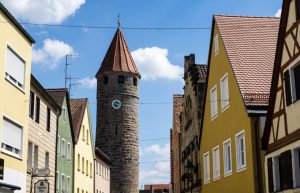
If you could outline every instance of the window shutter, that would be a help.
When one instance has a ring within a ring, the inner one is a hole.
[[[3,134],[2,141],[2,142],[6,144],[19,150],[23,149],[22,148],[22,127],[5,118],[3,120],[3,131],[2,136]]]
[[[40,113],[40,100],[37,96],[36,98],[36,113],[35,120],[38,124],[39,123]]]
[[[11,76],[17,81],[21,84],[24,85],[25,71],[25,63],[11,48],[7,47],[6,58],[6,72]]]
[[[288,69],[284,74],[285,90],[286,103],[288,107],[292,102],[291,93],[290,77],[290,73]]]
[[[267,160],[268,170],[268,178],[269,192],[274,192],[274,188],[273,177],[273,167],[272,167],[273,165],[272,158],[268,158]]]
[[[287,151],[282,153],[279,160],[280,179],[281,190],[285,190],[293,188],[293,177],[292,164],[291,151],[289,150]]]
[[[296,0],[296,18],[299,19],[300,17],[300,0]]]
[[[300,98],[300,65],[299,65],[295,67],[294,70],[294,80],[296,96],[296,100],[299,100]]]

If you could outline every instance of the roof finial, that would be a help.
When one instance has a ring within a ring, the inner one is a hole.
[[[121,22],[120,15],[119,13],[118,17],[118,21],[117,19],[118,25],[119,30],[120,28]]]

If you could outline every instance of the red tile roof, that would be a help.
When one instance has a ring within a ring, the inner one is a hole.
[[[258,17],[236,16],[230,16],[216,15],[214,17],[221,36],[237,81],[242,95],[247,106],[264,106],[268,105],[268,101],[271,83],[276,47],[279,24],[279,18],[271,17]]]
[[[116,32],[107,52],[103,60],[99,70],[96,75],[96,76],[100,73],[107,71],[124,72],[128,72],[136,74],[140,76],[130,52],[122,32],[119,28]]]
[[[169,188],[169,184],[152,184],[150,185],[144,185],[144,189],[146,190],[150,190],[151,186],[153,187],[153,190],[161,190],[165,189],[168,190]]]
[[[78,140],[82,123],[86,106],[87,104],[87,98],[82,98],[84,99],[71,99],[70,102],[70,106],[72,118],[73,129],[74,137],[74,143],[76,144]]]
[[[64,99],[67,94],[67,89],[65,88],[56,88],[54,89],[46,89],[46,90],[50,95],[56,102],[60,107],[62,106]]]

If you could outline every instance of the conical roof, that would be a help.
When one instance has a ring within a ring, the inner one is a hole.
[[[128,47],[124,37],[122,31],[118,28],[110,45],[108,50],[96,75],[96,77],[99,73],[108,72],[106,71],[121,72],[128,72],[136,74],[140,76],[133,59],[130,53],[130,51]]]

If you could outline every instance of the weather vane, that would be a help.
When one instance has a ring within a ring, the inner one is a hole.
[[[117,22],[118,24],[118,28],[120,28],[121,22],[120,15],[119,13]]]

